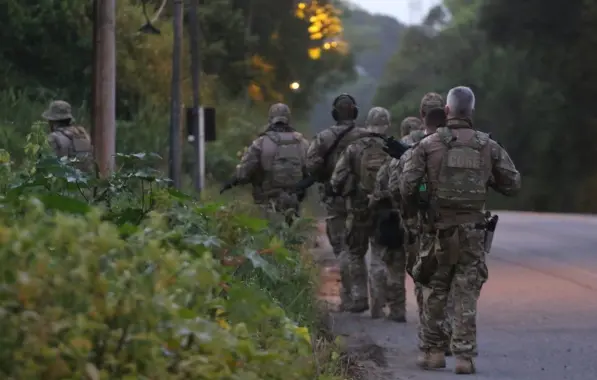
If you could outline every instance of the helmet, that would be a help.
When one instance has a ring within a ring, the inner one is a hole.
[[[382,107],[373,107],[369,112],[367,117],[366,124],[368,126],[390,126],[391,122],[390,123],[391,118],[388,110]]]
[[[350,95],[344,92],[334,99],[332,107],[332,116],[335,121],[348,120],[355,120],[358,116],[358,108],[356,104],[356,100]]]
[[[277,103],[272,105],[269,109],[268,115],[269,123],[272,124],[282,123],[283,124],[289,124],[291,112],[289,107],[285,104],[281,103]]]
[[[423,122],[419,118],[413,117],[406,117],[401,123],[401,133],[402,137],[404,137],[409,135],[411,131],[424,128]]]

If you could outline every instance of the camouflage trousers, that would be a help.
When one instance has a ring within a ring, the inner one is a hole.
[[[345,305],[351,302],[349,279],[349,264],[348,253],[345,247],[345,231],[348,213],[346,206],[346,202],[344,198],[340,197],[326,195],[323,186],[320,186],[321,199],[326,211],[326,233],[335,255],[339,260],[340,266],[341,286],[342,284],[341,295],[342,303]]]
[[[389,318],[405,318],[406,308],[406,300],[405,277],[406,256],[404,249],[393,250],[381,245],[374,238],[371,242],[371,256],[369,278],[369,289],[371,297],[371,315],[380,314],[383,307],[387,305],[390,311]]]
[[[369,247],[369,243],[372,233],[371,213],[365,211],[360,212],[351,212],[347,218],[346,229],[346,243],[345,248],[340,257],[341,267],[346,267],[348,270],[348,276],[342,278],[344,289],[350,289],[350,296],[354,305],[368,304],[368,276],[365,257]]]
[[[267,199],[258,204],[262,211],[263,217],[268,220],[279,223],[285,222],[289,225],[291,225],[293,221],[298,215],[300,204],[295,194],[291,194],[284,192],[279,195],[279,196]]]
[[[432,347],[424,341],[423,335],[423,331],[428,329],[425,325],[428,321],[424,316],[424,307],[425,293],[429,293],[429,288],[415,281],[414,286],[414,292],[417,303],[419,320],[417,332],[418,338],[418,346],[421,351],[428,351]],[[440,249],[439,242],[436,235],[424,233],[417,235],[416,241],[412,242],[406,248],[410,263],[413,264],[419,252],[423,250]],[[453,302],[452,292],[449,292],[443,320],[439,323],[441,336],[442,348],[445,351],[449,349],[451,339]]]
[[[439,264],[438,269],[432,276],[428,287],[423,287],[423,314],[421,330],[421,335],[424,346],[432,350],[445,350],[446,340],[445,324],[449,299],[451,294],[453,306],[452,329],[450,348],[454,355],[468,357],[477,356],[476,328],[477,304],[481,289],[488,277],[483,244],[484,232],[472,223],[467,223],[445,229],[438,232],[439,240],[439,248],[436,253]]]

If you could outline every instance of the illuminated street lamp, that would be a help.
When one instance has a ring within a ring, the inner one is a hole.
[[[293,82],[289,85],[290,89],[294,91],[298,91],[300,88],[300,83],[296,81],[294,82]]]

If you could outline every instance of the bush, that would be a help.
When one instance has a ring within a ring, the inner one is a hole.
[[[168,188],[168,181],[149,166],[156,156],[147,154],[119,155],[123,169],[107,180],[91,178],[73,168],[67,160],[57,160],[46,155],[47,147],[38,133],[28,135],[23,168],[14,168],[7,152],[0,152],[1,189],[0,219],[0,326],[5,333],[0,339],[0,375],[6,379],[265,379],[332,379],[334,351],[317,352],[313,346],[316,306],[314,300],[315,284],[309,264],[301,260],[300,254],[312,224],[304,219],[292,227],[274,225],[252,216],[255,211],[243,204],[198,203],[186,195]]]

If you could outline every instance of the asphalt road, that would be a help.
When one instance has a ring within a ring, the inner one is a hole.
[[[476,361],[478,374],[464,378],[490,380],[597,380],[597,217],[568,215],[500,212],[500,220],[489,259],[489,279],[482,290],[478,320],[479,356]],[[394,379],[437,380],[463,378],[452,373],[453,360],[448,358],[448,368],[440,371],[421,371],[415,365],[416,351],[416,305],[409,280],[408,306],[409,322],[404,326],[385,321],[373,321],[365,314],[358,316],[338,315],[337,320],[342,330],[363,331],[385,348],[389,367],[371,377],[377,379]]]

